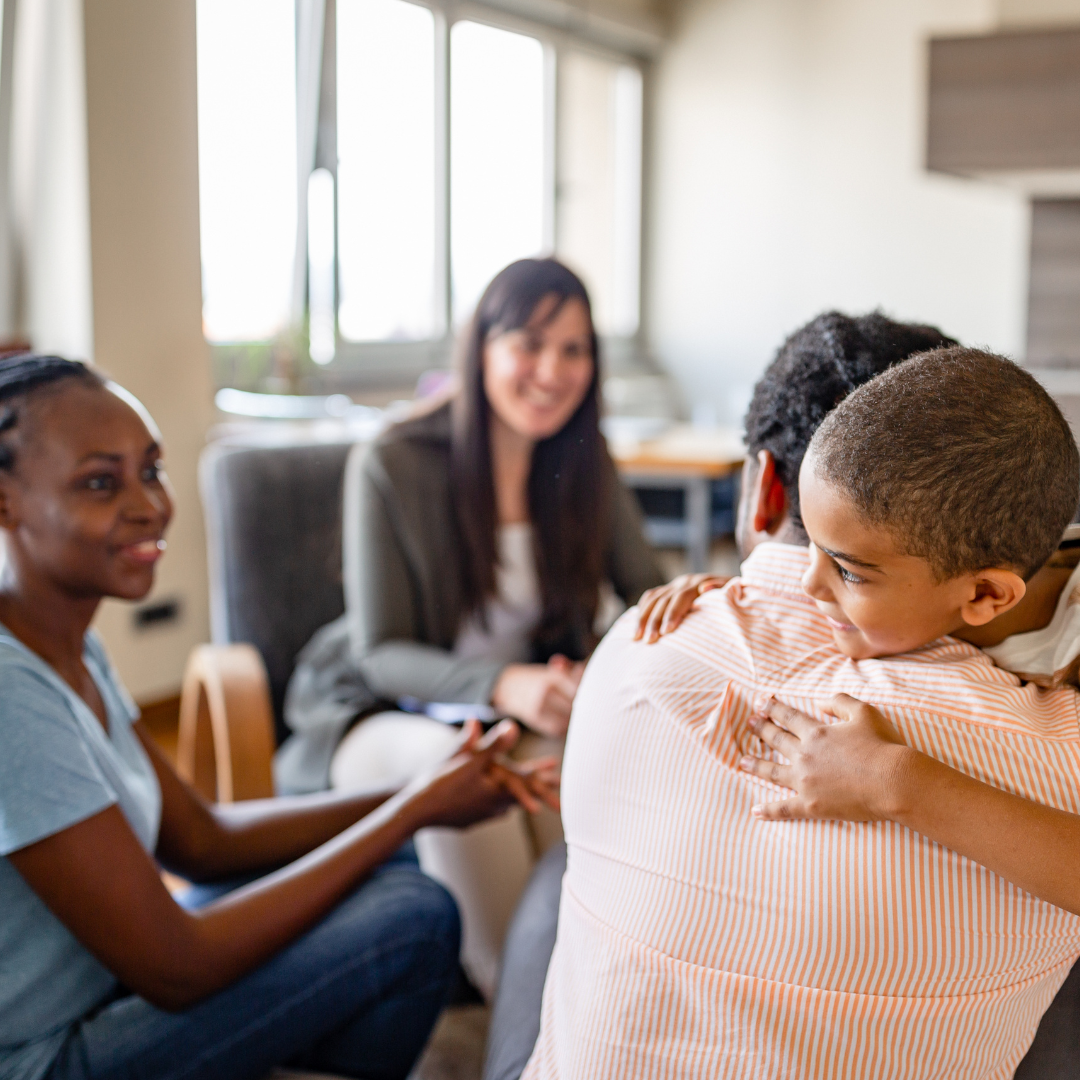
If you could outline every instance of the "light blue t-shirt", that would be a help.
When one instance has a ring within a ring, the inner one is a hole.
[[[154,769],[131,726],[140,713],[114,672],[97,636],[91,631],[85,637],[84,660],[105,702],[109,726],[108,734],[82,699],[42,660],[0,626],[0,1080],[36,1080],[46,1072],[72,1025],[110,997],[118,987],[115,977],[54,917],[5,856],[88,818],[117,803],[140,842],[149,853],[156,847],[162,797]]]

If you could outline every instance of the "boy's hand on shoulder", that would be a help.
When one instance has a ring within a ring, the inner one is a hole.
[[[633,640],[642,640],[646,643],[655,643],[662,636],[675,630],[691,610],[698,597],[706,592],[723,587],[731,578],[700,573],[680,575],[665,585],[646,591],[638,601],[638,623]]]
[[[883,714],[872,706],[842,694],[834,697],[827,712],[842,722],[828,725],[771,698],[762,714],[751,718],[750,726],[765,744],[786,758],[788,765],[753,757],[744,757],[739,764],[743,771],[796,792],[792,798],[754,805],[752,815],[762,820],[835,819],[867,822],[895,817],[900,782],[910,750]]]

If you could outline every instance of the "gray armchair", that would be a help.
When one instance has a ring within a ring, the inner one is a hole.
[[[299,652],[317,630],[345,610],[341,579],[341,507],[344,466],[352,442],[294,442],[262,445],[225,441],[209,445],[200,460],[200,484],[208,542],[212,645],[196,648],[187,664],[182,695],[178,763],[181,773],[209,798],[226,801],[272,795],[271,756],[287,733],[283,718],[284,695]]]
[[[351,442],[254,446],[223,443],[209,445],[200,461],[200,483],[208,540],[212,643],[248,642],[256,647],[266,667],[278,743],[286,734],[282,714],[285,691],[298,653],[318,629],[344,612],[341,578],[341,510],[343,472]]]
[[[182,695],[179,770],[207,796],[224,802],[273,795],[271,757],[287,732],[282,718],[285,691],[299,652],[318,629],[345,611],[341,577],[341,508],[345,464],[352,441],[268,444],[225,442],[209,445],[200,460],[200,484],[208,541],[212,644],[197,647],[189,658]],[[428,1051],[411,1074],[411,1080],[460,1073],[460,1029],[452,1026],[437,1029]],[[337,1080],[325,1075],[279,1068],[264,1080]]]

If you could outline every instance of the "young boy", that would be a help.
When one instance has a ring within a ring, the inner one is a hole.
[[[810,541],[810,566],[802,584],[831,626],[838,649],[855,660],[906,653],[934,640],[984,625],[1018,605],[1026,594],[1026,583],[1051,557],[1080,499],[1077,450],[1065,419],[1034,378],[1006,359],[958,347],[913,358],[859,388],[825,419],[813,437],[798,477],[803,524]]]
[[[812,548],[763,543],[745,563],[742,577],[699,601],[699,613],[655,646],[634,644],[632,614],[597,649],[578,694],[564,772],[563,803],[569,853],[556,948],[546,985],[542,1032],[526,1077],[816,1077],[1011,1077],[1044,1010],[1080,951],[1080,919],[1035,899],[981,867],[893,823],[763,822],[750,818],[750,806],[782,793],[739,770],[755,740],[748,720],[772,693],[818,716],[837,692],[874,700],[911,745],[973,776],[1074,813],[1080,810],[1080,695],[1020,685],[975,648],[944,636],[986,623],[1016,607],[1076,510],[1080,463],[1068,426],[1036,380],[1006,360],[973,350],[949,349],[911,359],[853,392],[818,430],[800,476],[801,515]]]

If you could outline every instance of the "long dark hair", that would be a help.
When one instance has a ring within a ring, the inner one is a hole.
[[[572,298],[583,303],[589,316],[593,367],[592,380],[582,403],[560,431],[535,445],[528,485],[528,505],[534,533],[534,548],[543,612],[533,639],[538,660],[558,651],[579,659],[592,647],[591,628],[596,612],[608,540],[613,467],[600,428],[600,355],[587,292],[579,278],[557,260],[524,259],[510,264],[493,279],[481,298],[459,353],[459,388],[452,405],[453,426],[451,468],[456,518],[460,535],[465,610],[482,614],[484,602],[496,593],[497,520],[490,440],[491,407],[484,390],[483,356],[486,344],[493,336],[525,326],[544,297],[558,298],[549,320]]]

